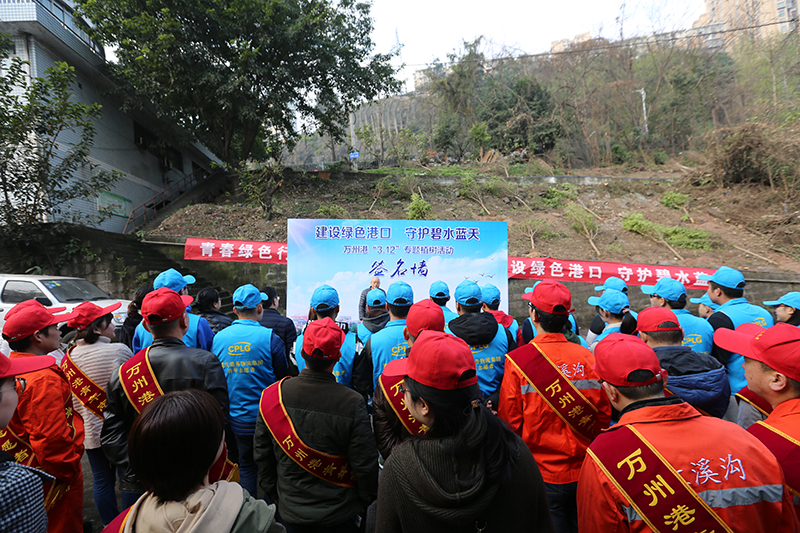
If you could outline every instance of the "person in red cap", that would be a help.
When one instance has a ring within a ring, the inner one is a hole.
[[[61,333],[57,328],[58,323],[72,319],[74,314],[55,315],[42,306],[28,305],[16,311],[5,321],[2,334],[12,350],[10,357],[11,361],[36,359],[35,370],[22,373],[27,385],[20,388],[17,409],[3,433],[5,438],[12,438],[3,444],[3,450],[12,452],[16,461],[21,464],[38,468],[54,477],[55,481],[44,484],[44,498],[48,522],[47,532],[71,532],[82,531],[83,483],[81,457],[83,453],[84,429],[83,419],[74,410],[68,378],[54,362],[41,370],[38,356],[49,354],[60,346]]]
[[[54,365],[55,359],[51,356],[44,356],[9,359],[0,353],[0,495],[0,531],[14,531],[23,528],[25,532],[44,533],[47,527],[47,516],[45,511],[43,487],[45,483],[49,484],[55,479],[41,470],[21,465],[15,458],[23,449],[6,428],[15,413],[19,397],[27,387],[27,380],[23,377],[15,377],[46,369]]]
[[[213,353],[185,345],[182,339],[190,325],[185,308],[194,300],[188,295],[182,296],[166,286],[149,293],[143,300],[141,312],[145,326],[154,338],[152,345],[140,351],[120,366],[118,371],[113,373],[107,387],[107,403],[101,435],[101,444],[104,454],[120,471],[120,489],[122,493],[122,508],[128,508],[145,492],[131,468],[128,456],[128,436],[134,421],[145,406],[154,399],[168,392],[190,389],[206,390],[216,399],[227,418],[229,410],[227,382],[220,361]]]
[[[669,392],[680,397],[688,403],[705,414],[721,418],[725,415],[730,403],[731,391],[725,368],[717,359],[708,354],[696,351],[691,347],[682,344],[685,333],[676,314],[669,307],[649,307],[640,312],[637,319],[637,330],[641,339],[654,350],[662,366],[670,376]]]
[[[95,504],[104,525],[108,525],[119,513],[115,490],[116,478],[115,469],[106,458],[101,447],[101,432],[103,424],[103,412],[107,403],[105,388],[114,372],[134,354],[124,343],[110,343],[116,334],[112,313],[122,305],[118,302],[104,308],[90,302],[84,302],[72,310],[77,314],[67,325],[77,330],[77,342],[66,352],[60,366],[70,380],[76,410],[84,420],[85,430],[85,449],[92,471],[92,487]]]
[[[673,531],[684,532],[736,531],[754,533],[797,532],[799,524],[780,465],[764,444],[735,424],[701,414],[677,396],[664,397],[667,376],[653,350],[637,337],[613,333],[599,343],[595,351],[597,373],[612,405],[622,413],[619,422],[598,436],[588,449],[578,485],[579,524],[581,533]]]
[[[332,372],[340,356],[346,334],[329,316],[309,323],[305,330],[301,353],[306,363],[297,378],[285,378],[264,390],[260,402],[254,440],[254,456],[258,469],[262,489],[275,502],[288,532],[358,532],[365,509],[375,499],[377,491],[378,455],[364,399],[359,393],[337,382]]]
[[[537,333],[530,343],[509,353],[500,392],[499,416],[508,422],[512,430],[522,437],[536,460],[545,483],[551,514],[557,532],[577,532],[578,523],[576,499],[577,483],[587,446],[600,430],[608,427],[612,411],[607,398],[598,385],[598,378],[593,369],[595,358],[588,349],[567,340],[563,333],[571,308],[571,293],[563,284],[553,281],[542,281],[536,285],[533,291],[523,294],[522,298],[528,301],[530,318]]]
[[[29,306],[34,306],[43,308],[47,310],[52,314],[63,313],[66,309],[66,307],[45,307],[42,303],[35,299],[30,299],[17,304],[6,312],[5,316],[5,320],[7,320],[17,312],[24,309]],[[56,364],[60,364],[61,359],[63,358],[64,352],[62,349],[62,344],[60,343],[57,349],[48,354],[54,357],[56,361]],[[11,350],[6,340],[0,336],[0,353],[8,357],[11,352]]]
[[[750,426],[747,430],[766,445],[779,461],[786,477],[787,484],[794,495],[800,494],[800,411],[800,328],[790,324],[780,323],[766,329],[745,325],[741,326],[735,331],[720,328],[715,334],[714,342],[724,349],[735,350],[744,356],[744,371],[749,389],[769,403],[773,409],[767,418]],[[795,509],[800,513],[800,506],[795,496]],[[751,328],[758,331],[746,331]]]
[[[378,379],[378,385],[373,396],[373,426],[379,451],[384,460],[388,458],[393,447],[410,437],[412,433],[417,434],[422,430],[422,425],[413,420],[409,420],[404,409],[403,395],[399,393],[399,388],[403,381],[402,376],[390,376],[384,372]],[[427,330],[444,332],[445,320],[442,308],[432,300],[426,299],[412,305],[407,316],[404,334],[410,348],[421,332]]]
[[[553,530],[541,475],[534,459],[522,440],[482,403],[475,361],[469,345],[460,338],[439,331],[422,331],[414,343],[407,358],[394,361],[384,369],[384,373],[404,378],[401,390],[409,414],[428,428],[426,432],[395,447],[384,468],[379,489],[377,512],[377,530],[383,533],[406,532],[509,531],[549,532]]]

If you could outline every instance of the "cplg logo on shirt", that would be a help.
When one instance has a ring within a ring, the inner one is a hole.
[[[228,355],[235,357],[245,354],[249,352],[251,348],[251,343],[242,341],[229,346],[228,349]]]

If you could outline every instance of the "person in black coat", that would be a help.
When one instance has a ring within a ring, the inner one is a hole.
[[[298,374],[297,367],[291,356],[294,352],[293,347],[297,338],[297,332],[295,324],[291,319],[280,314],[278,308],[280,299],[275,288],[271,286],[265,286],[261,288],[261,292],[267,295],[268,300],[262,302],[264,311],[260,323],[263,326],[272,329],[284,343],[286,351],[286,359],[290,366],[290,375],[295,376]]]
[[[219,311],[221,307],[221,299],[218,291],[212,288],[205,288],[198,293],[195,305],[198,314],[207,320],[214,334],[231,325],[233,321],[229,316]]]

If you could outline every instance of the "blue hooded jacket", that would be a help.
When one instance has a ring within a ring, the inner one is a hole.
[[[731,391],[725,368],[721,363],[711,356],[696,352],[686,346],[667,346],[654,348],[663,369],[667,370],[669,375],[666,386],[674,395],[678,396],[694,407],[720,419],[726,412],[730,401]]]

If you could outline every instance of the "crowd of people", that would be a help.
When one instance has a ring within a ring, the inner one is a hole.
[[[383,288],[378,277],[358,297],[358,327],[337,321],[342,294],[327,284],[316,288],[309,302],[309,320],[301,332],[280,312],[276,288],[243,285],[232,293],[233,317],[224,314],[218,291],[204,288],[194,301],[187,289],[196,279],[170,268],[135,293],[117,342],[111,315],[121,304],[102,308],[88,301],[68,313],[29,299],[6,312],[0,366],[0,531],[83,533],[83,453],[91,468],[94,504],[108,532],[444,532],[455,531],[611,532],[787,532],[800,530],[800,292],[762,303],[776,312],[746,301],[744,275],[726,265],[707,277],[708,289],[701,299],[689,299],[682,283],[668,277],[640,288],[652,305],[637,312],[631,309],[626,282],[609,277],[586,303],[597,311],[584,336],[579,329],[569,288],[557,281],[539,281],[519,296],[528,304],[528,316],[521,324],[501,310],[501,290],[466,280],[453,289],[440,280],[431,284],[426,298],[415,297],[412,287],[398,280]],[[59,323],[77,330],[75,343],[63,351]],[[698,316],[686,309],[688,302],[698,304]]]

